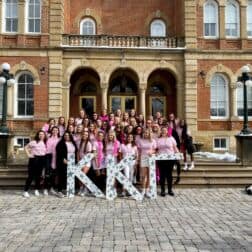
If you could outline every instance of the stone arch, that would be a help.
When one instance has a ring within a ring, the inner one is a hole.
[[[143,78],[144,78],[143,82],[146,83],[148,82],[149,77],[151,74],[153,72],[158,69],[166,70],[173,74],[173,75],[175,79],[177,84],[179,84],[183,83],[183,74],[182,72],[178,70],[178,68],[174,65],[165,61],[161,61],[160,64],[160,66],[153,66],[153,67],[148,69],[145,74]]]
[[[72,63],[72,61],[70,65],[69,63],[69,65],[66,69],[66,71],[64,71],[64,76],[63,80],[64,78],[63,86],[69,86],[71,77],[74,73],[75,72],[79,69],[84,68],[88,68],[93,70],[98,75],[100,80],[101,80],[101,77],[99,72],[92,66],[91,66],[88,64],[81,65],[80,62],[76,63]]]
[[[230,84],[230,87],[236,82],[234,72],[233,74],[232,70],[225,66],[221,64],[218,64],[210,69],[207,73],[205,83],[206,87],[210,87],[212,78],[215,73],[220,73],[224,75],[228,80]]]
[[[40,81],[39,74],[36,68],[33,66],[24,61],[22,61],[18,64],[14,65],[11,69],[11,71],[14,75],[15,76],[19,73],[23,71],[27,71],[31,73],[33,75],[34,79],[34,85],[40,85]]]
[[[206,0],[200,0],[199,2],[199,6],[201,7],[205,6],[203,5],[208,1]],[[221,0],[212,0],[215,1],[218,6],[221,6],[222,5],[221,1],[222,2]]]
[[[226,0],[213,0],[220,6],[226,6]],[[236,0],[239,5],[242,6],[247,6],[247,1],[249,0]],[[199,2],[199,6],[203,7],[204,3],[208,0],[200,0]]]
[[[96,25],[96,34],[101,33],[102,29],[102,26],[101,17],[96,10],[88,8],[85,8],[87,9],[81,11],[75,18],[73,24],[74,28],[80,30],[80,23],[83,18],[91,18],[95,21]]]

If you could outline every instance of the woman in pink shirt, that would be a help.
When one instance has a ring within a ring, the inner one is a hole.
[[[33,180],[35,180],[35,196],[39,196],[40,182],[42,171],[45,166],[46,145],[46,135],[44,131],[43,130],[39,130],[36,135],[34,140],[25,146],[25,150],[29,158],[28,167],[28,178],[27,178],[25,186],[23,195],[24,197],[28,197],[30,196],[28,192],[29,189]]]
[[[66,129],[65,121],[65,117],[61,116],[58,118],[58,122],[57,126],[59,130],[60,137],[62,137]]]
[[[116,138],[116,136],[115,131],[111,130],[109,130],[106,143],[105,154],[106,158],[108,155],[112,155],[114,157],[115,161],[116,164],[118,160],[118,158],[120,147],[120,143]]]
[[[156,147],[156,142],[152,139],[151,132],[149,129],[145,129],[143,132],[142,138],[138,141],[138,147],[140,158],[140,173],[142,184],[142,194],[146,196],[147,197],[149,197],[149,186],[150,182],[149,173],[149,157],[153,154],[155,153]]]
[[[50,192],[52,195],[56,195],[56,190],[55,192],[56,185],[55,185],[57,173],[56,164],[56,147],[60,139],[59,135],[59,131],[58,127],[54,126],[52,129],[52,134],[51,136],[47,141],[46,145],[47,149],[46,160],[46,169],[45,186],[44,195],[48,195],[48,190],[50,190]]]
[[[172,179],[173,181],[172,175],[173,167],[175,163],[175,160],[158,160],[157,162],[160,172],[160,174],[161,196],[165,197],[165,181],[167,178],[168,188],[168,193],[170,196],[174,196],[174,194],[172,190]],[[170,135],[172,134],[168,134],[168,131],[166,127],[162,127],[161,132],[161,136],[157,140],[157,145],[158,153],[161,154],[163,153],[168,154],[173,154],[179,152],[175,138]]]
[[[135,159],[135,163],[132,167],[128,167],[124,168],[124,174],[133,184],[134,176],[136,176],[135,171],[136,173],[136,165],[138,157],[138,150],[136,144],[134,140],[133,134],[128,134],[130,135],[127,135],[125,144],[122,144],[121,146],[121,150],[120,150],[122,158],[124,158],[128,156],[129,155],[134,155]],[[125,196],[125,189],[122,194],[122,196]]]
[[[78,152],[78,160],[79,160],[83,159],[85,155],[92,152],[93,150],[93,148],[89,138],[89,134],[88,130],[84,130],[86,131],[83,131]],[[80,196],[84,196],[87,191],[83,184],[80,181],[80,189],[79,194]],[[91,161],[90,163],[82,168],[82,171],[86,174],[88,173],[91,166]]]

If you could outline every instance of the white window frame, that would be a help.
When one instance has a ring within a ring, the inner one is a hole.
[[[18,27],[19,23],[18,25],[19,21],[18,12],[19,5],[18,7],[18,0],[17,3],[17,17],[16,17],[18,21],[17,22],[17,31],[6,31],[6,0],[3,0],[2,5],[2,32],[4,33],[13,34],[17,34],[18,32]],[[12,18],[14,18],[13,16]]]
[[[161,19],[156,19],[152,21],[150,25],[150,35],[151,37],[166,37],[167,35],[166,26],[165,22]],[[161,25],[163,29],[163,33],[164,32],[162,35],[158,35],[158,36],[157,35],[153,35],[154,24],[155,26],[156,24]]]
[[[89,36],[96,35],[96,21],[95,23],[94,19],[88,17],[83,19],[82,19],[80,23],[80,35],[84,35]],[[83,31],[83,27],[85,22],[91,22],[93,26],[93,34],[84,34]]]
[[[35,19],[39,19],[40,21],[40,31],[38,32],[29,31],[29,8],[30,0],[28,0],[26,1],[25,12],[25,32],[28,34],[41,34],[41,30],[42,26],[41,21],[42,23],[42,14],[41,16],[42,10],[42,1],[40,0],[40,17]]]
[[[247,34],[248,38],[252,39],[252,0],[250,0],[248,1],[247,10]],[[249,26],[251,26],[251,31],[250,29],[251,35],[249,35],[249,34]]]
[[[229,149],[229,137],[223,136],[217,136],[213,137],[213,150],[216,151],[228,151]],[[215,141],[216,139],[220,140],[220,141],[224,139],[226,142],[226,148],[219,147],[215,147]]]
[[[23,141],[24,143],[24,139],[29,139],[29,143],[31,140],[32,139],[28,136],[15,136],[14,139],[13,143],[13,147],[18,145],[18,139],[23,139]],[[24,147],[22,148],[22,147],[18,149],[20,150],[24,150]]]
[[[34,87],[34,77],[32,73],[28,71],[23,71],[21,72],[15,77],[16,83],[16,85],[14,85],[14,100],[13,98],[14,102],[14,118],[21,119],[19,118],[26,119],[30,119],[34,118],[34,112],[33,115],[18,115],[18,80],[21,75],[25,74],[29,74],[33,79],[33,89]],[[33,103],[35,99],[34,98],[34,94],[33,97]]]
[[[240,7],[237,1],[235,0],[228,0],[226,1],[225,16],[225,34],[226,38],[236,38],[236,39],[240,37]],[[229,16],[227,12],[228,10],[228,5],[234,5],[236,9],[237,28],[237,35],[235,36],[231,35],[227,35],[226,30],[227,23],[228,24],[232,24],[228,22],[228,16]]]
[[[217,72],[217,73],[214,74],[211,79],[210,84],[210,118],[213,119],[228,119],[229,117],[229,83],[225,75],[222,74]],[[211,108],[212,110],[211,103],[212,102],[211,95],[212,81],[215,76],[219,76],[223,78],[225,82],[226,86],[226,107],[225,105],[226,115],[224,116],[212,116],[211,113]]]
[[[241,120],[245,117],[242,115],[238,115],[238,92],[241,88],[242,93],[241,91],[242,95],[242,105],[243,103],[243,86],[239,88],[237,86],[236,91],[236,109],[235,113],[237,117]],[[247,105],[249,101],[252,102],[252,97],[249,97],[248,93],[248,89],[250,89],[251,90],[251,94],[252,92],[252,87],[247,87]],[[248,115],[248,119],[251,120],[252,120],[252,115]],[[252,110],[252,107],[251,108]]]
[[[203,10],[204,15],[203,30],[204,34],[204,38],[211,39],[215,39],[219,37],[219,16],[218,3],[217,5],[216,1],[212,0],[209,0],[204,3],[204,12]],[[205,10],[207,5],[213,5],[215,9],[215,18],[216,30],[216,34],[213,36],[209,35],[211,36],[205,35],[206,13]]]

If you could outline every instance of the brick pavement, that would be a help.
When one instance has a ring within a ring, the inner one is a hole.
[[[116,251],[186,251],[190,252],[199,251],[252,251],[252,197],[243,193],[241,189],[175,189],[176,197],[159,197],[155,200],[145,200],[139,203],[132,200],[119,198],[112,202],[101,199],[97,199],[90,197],[77,197],[70,199],[65,198],[61,199],[53,196],[43,196],[26,199],[21,196],[21,191],[0,191],[0,251],[34,252],[41,251],[46,252],[81,251],[109,252]]]

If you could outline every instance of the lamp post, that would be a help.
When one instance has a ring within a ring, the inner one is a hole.
[[[3,86],[3,90],[2,99],[3,97],[2,106],[2,115],[0,127],[0,147],[1,145],[0,152],[0,162],[5,164],[7,160],[7,151],[8,151],[7,147],[9,134],[9,130],[7,126],[6,120],[7,114],[7,86],[14,85],[15,81],[12,74],[9,73],[10,69],[10,65],[8,63],[4,63],[1,65],[0,74],[0,85]]]
[[[246,65],[242,67],[242,75],[238,77],[237,84],[238,88],[239,87],[243,86],[243,118],[244,116],[243,128],[240,133],[240,134],[247,135],[252,134],[252,130],[248,127],[248,117],[247,98],[247,87],[252,87],[252,78],[249,74],[251,71],[249,66],[247,65]]]

